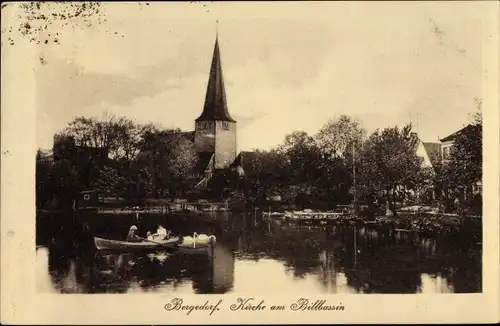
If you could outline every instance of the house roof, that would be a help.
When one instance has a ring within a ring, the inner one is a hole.
[[[238,155],[230,167],[234,168],[238,166],[242,167],[245,173],[245,175],[250,175],[254,174],[254,163],[258,159],[257,152],[245,151],[241,151]]]
[[[201,152],[199,153],[198,154],[198,162],[196,167],[196,171],[197,171],[200,173],[205,171],[213,157],[214,153],[210,152]]]
[[[438,161],[440,157],[441,145],[440,143],[430,142],[423,142],[423,145],[426,152],[430,160],[432,165],[433,165]]]
[[[435,162],[436,164],[440,158],[440,156],[441,144],[436,142],[423,142],[420,138],[416,132],[411,132],[411,136],[416,138],[417,140],[416,144],[415,145],[415,150],[417,149],[420,143],[421,143],[430,161],[431,165],[435,166]]]
[[[211,121],[216,120],[223,121],[236,122],[230,115],[228,110],[223,75],[218,40],[218,38],[216,38],[213,54],[206,94],[203,112],[195,121]]]
[[[468,124],[470,125],[468,125],[457,131],[439,140],[442,142],[445,142],[454,140],[457,136],[468,129],[472,128],[475,126]]]

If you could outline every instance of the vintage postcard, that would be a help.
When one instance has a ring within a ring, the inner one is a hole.
[[[360,323],[478,323],[499,321],[499,93],[499,5],[498,1],[392,2],[71,2],[2,2],[1,163],[1,322],[7,324],[97,324]]]

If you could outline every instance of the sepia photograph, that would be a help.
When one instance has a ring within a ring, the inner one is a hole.
[[[32,97],[34,145],[29,147],[33,169],[33,203],[19,201],[16,205],[33,209],[33,240],[29,250],[35,253],[30,273],[36,294],[63,297],[74,295],[164,295],[163,310],[182,310],[183,296],[209,294],[212,314],[227,294],[237,297],[230,310],[264,310],[265,295],[288,296],[293,311],[342,311],[348,308],[339,295],[393,294],[480,294],[484,292],[483,181],[484,142],[483,125],[487,102],[488,65],[485,45],[494,25],[488,7],[466,2],[452,6],[418,1],[402,5],[390,2],[297,2],[293,14],[267,15],[265,3],[246,17],[241,4],[202,2],[53,2],[2,2],[2,63],[28,50]],[[270,13],[285,8],[286,3],[268,5]],[[17,74],[10,64],[2,73],[2,85],[5,73]]]

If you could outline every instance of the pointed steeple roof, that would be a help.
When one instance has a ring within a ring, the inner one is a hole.
[[[216,38],[213,54],[206,94],[203,112],[195,121],[211,121],[216,120],[223,121],[236,122],[230,115],[228,111],[225,90],[219,49],[218,36]]]

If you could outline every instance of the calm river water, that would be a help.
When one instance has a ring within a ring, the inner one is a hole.
[[[39,216],[37,223],[36,273],[38,291],[53,293],[243,293],[319,294],[332,293],[466,293],[481,292],[481,247],[474,240],[465,244],[457,239],[439,238],[394,239],[379,231],[362,228],[342,227],[298,228],[283,222],[268,220],[252,213],[224,213],[205,218],[170,216],[105,216],[101,215],[57,216]],[[93,246],[93,236],[122,240],[131,224],[137,224],[140,235],[155,230],[158,224],[187,236],[194,232],[217,235],[217,244],[212,252],[195,255],[162,252],[122,253],[97,252]]]

